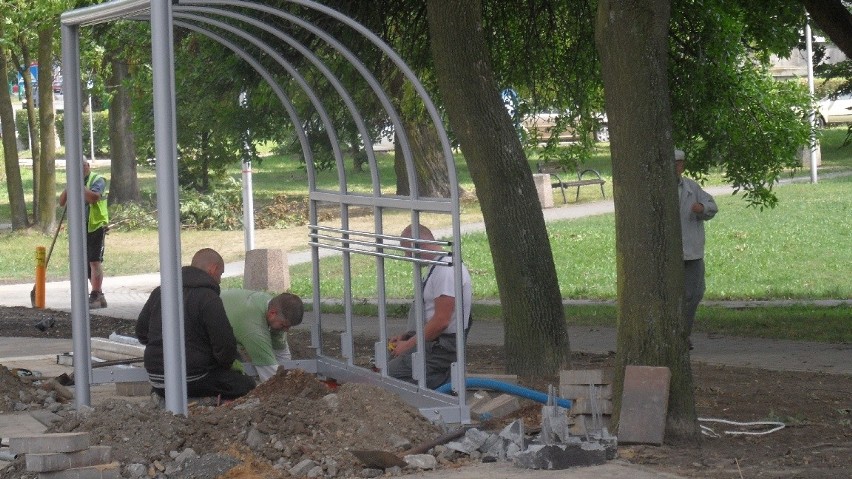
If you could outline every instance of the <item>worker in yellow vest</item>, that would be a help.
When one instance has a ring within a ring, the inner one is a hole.
[[[88,274],[91,286],[91,290],[89,298],[89,305],[90,309],[106,308],[107,304],[102,289],[102,285],[104,274],[102,265],[105,246],[105,238],[108,222],[108,215],[106,193],[106,179],[102,176],[92,172],[89,161],[85,161],[83,165],[84,179],[84,199],[86,207],[87,229],[86,247],[87,251],[87,259],[89,263]],[[61,193],[59,200],[60,205],[65,207],[67,199],[67,189]]]

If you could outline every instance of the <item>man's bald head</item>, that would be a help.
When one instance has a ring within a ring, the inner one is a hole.
[[[210,248],[204,248],[195,253],[192,259],[191,265],[208,273],[215,279],[217,283],[221,283],[221,277],[224,272],[224,260],[218,252]]]

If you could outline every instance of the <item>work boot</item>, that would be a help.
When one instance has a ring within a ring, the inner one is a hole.
[[[98,291],[91,291],[89,298],[89,309],[98,309],[107,307],[107,303],[104,296],[102,292]]]

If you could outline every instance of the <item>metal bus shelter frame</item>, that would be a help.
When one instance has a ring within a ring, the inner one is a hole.
[[[307,170],[309,197],[308,243],[312,254],[312,313],[317,319],[311,330],[311,348],[315,350],[314,358],[289,361],[284,367],[301,369],[342,382],[367,382],[395,392],[429,418],[447,423],[468,423],[471,418],[466,404],[464,321],[456,321],[457,362],[451,368],[452,394],[439,393],[425,387],[425,364],[422,352],[413,353],[415,385],[387,376],[389,356],[385,266],[387,261],[410,262],[418,352],[425,343],[422,280],[423,269],[439,262],[418,258],[424,243],[448,247],[455,285],[455,298],[462,298],[462,279],[458,184],[452,150],[439,114],[422,84],[401,58],[377,36],[357,22],[335,10],[310,0],[286,0],[290,4],[342,23],[366,39],[390,60],[414,89],[440,139],[450,187],[449,198],[423,197],[418,192],[417,173],[409,140],[398,112],[375,76],[352,51],[326,31],[293,13],[258,3],[233,0],[113,0],[105,3],[66,12],[61,16],[67,172],[67,187],[82,194],[68,196],[73,345],[75,358],[91,357],[87,293],[84,208],[82,176],[80,27],[119,20],[149,21],[151,26],[154,130],[161,286],[166,396],[166,408],[175,414],[187,414],[177,171],[176,109],[173,31],[176,26],[208,37],[226,47],[252,67],[266,81],[280,101],[295,130]],[[347,61],[367,84],[393,126],[411,194],[403,196],[383,194],[373,145],[377,140],[370,135],[362,115],[346,87],[313,51],[273,23],[264,20],[272,17],[289,27],[307,30]],[[332,88],[351,114],[370,167],[371,192],[350,192],[336,129],[321,98],[309,81],[266,40],[270,35],[306,59]],[[375,259],[377,304],[375,362],[376,371],[354,364],[352,255],[365,255]],[[319,117],[330,143],[338,176],[337,190],[319,189],[312,147],[299,111],[274,75],[282,70],[298,85]],[[343,307],[346,329],[340,335],[340,358],[326,354],[323,329],[320,252],[341,254],[343,269]],[[414,237],[418,237],[422,213],[450,214],[452,225],[452,239],[429,242],[420,240],[410,248],[402,248],[399,236],[384,232],[383,213],[402,210],[409,213]],[[104,368],[93,372],[90,361],[74,361],[76,407],[91,404],[90,384],[148,379],[141,368]],[[350,228],[351,207],[371,209],[374,227],[367,231]],[[339,208],[339,226],[320,226],[318,211],[324,204]],[[455,301],[455,316],[463,318],[463,301]],[[250,30],[264,31],[262,38]]]

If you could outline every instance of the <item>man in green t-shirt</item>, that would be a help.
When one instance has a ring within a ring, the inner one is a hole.
[[[289,293],[285,293],[275,296],[271,293],[241,289],[224,289],[220,294],[229,320],[240,348],[248,357],[262,382],[273,376],[277,371],[279,364],[291,359],[291,355],[286,334],[290,327],[299,325],[302,321],[304,310],[303,301],[297,296]]]

